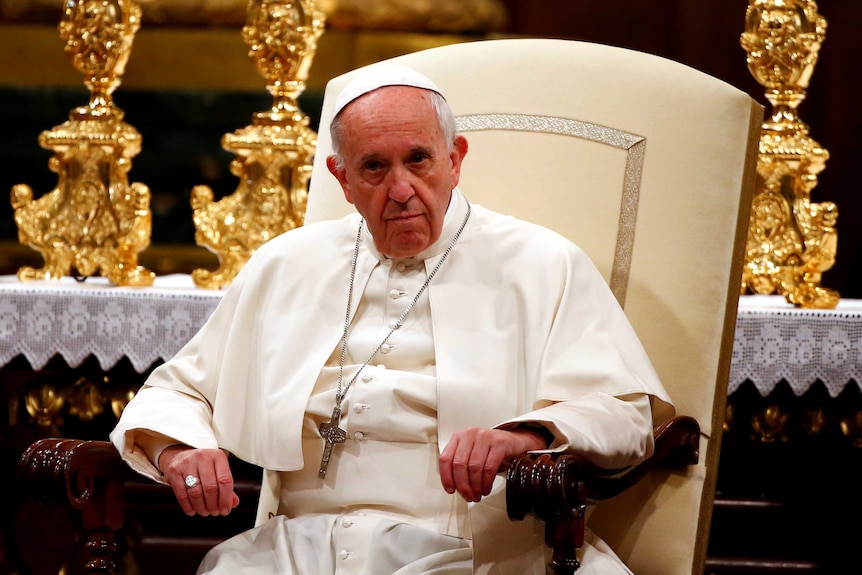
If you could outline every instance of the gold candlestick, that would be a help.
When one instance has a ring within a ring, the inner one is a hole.
[[[324,29],[324,14],[316,9],[314,0],[249,0],[247,25],[243,27],[243,37],[250,48],[249,55],[267,81],[267,89],[273,97],[271,110],[254,114],[251,125],[223,137],[222,147],[238,156],[231,164],[231,172],[239,178],[239,185],[234,193],[215,202],[212,189],[204,185],[194,186],[191,199],[197,244],[217,254],[220,264],[215,271],[199,269],[193,271],[193,278],[198,287],[221,288],[229,284],[258,247],[270,239],[303,223],[307,199],[307,187],[318,135],[308,127],[309,119],[298,107],[297,98],[303,91],[318,40]]]
[[[766,88],[765,95],[773,107],[772,116],[762,125],[757,186],[753,202],[741,293],[779,294],[798,307],[815,308],[834,308],[840,299],[836,291],[819,286],[822,274],[834,265],[837,247],[836,221],[838,216],[837,206],[833,202],[811,203],[810,194],[830,154],[808,135],[808,127],[798,116],[797,108],[804,98],[824,38],[827,24],[813,0],[751,0],[746,13],[746,26],[739,42],[747,53],[747,64],[752,75]]]
[[[90,104],[73,110],[68,121],[40,134],[39,142],[42,147],[54,151],[48,167],[58,174],[58,184],[52,191],[34,201],[32,189],[26,183],[13,186],[11,196],[20,242],[41,252],[45,263],[41,270],[23,266],[18,273],[19,280],[58,279],[64,275],[87,277],[100,273],[118,285],[151,285],[155,274],[137,265],[137,254],[149,245],[151,227],[150,194],[148,187],[140,183],[128,183],[127,174],[131,167],[131,158],[140,152],[141,137],[134,128],[122,121],[123,112],[113,104],[112,93],[120,83],[135,35],[140,25],[140,8],[130,0],[66,0],[59,31],[66,43],[65,49],[90,92]]]

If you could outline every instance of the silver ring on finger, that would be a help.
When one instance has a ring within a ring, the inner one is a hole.
[[[190,489],[195,487],[200,483],[199,478],[195,476],[190,474],[185,477],[184,481],[187,488]]]

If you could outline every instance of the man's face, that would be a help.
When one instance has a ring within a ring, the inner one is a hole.
[[[342,130],[341,149],[344,165],[340,170],[331,156],[327,160],[328,167],[341,184],[346,198],[364,218],[378,250],[385,255],[395,258],[413,257],[439,238],[452,191],[459,181],[461,162],[467,150],[466,138],[458,136],[451,154],[426,90],[402,86],[390,86],[378,89],[362,96],[347,106],[341,113]]]

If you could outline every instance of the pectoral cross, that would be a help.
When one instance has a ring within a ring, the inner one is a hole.
[[[320,479],[325,478],[327,469],[331,456],[333,447],[337,443],[344,443],[346,439],[346,432],[339,426],[341,414],[341,410],[340,405],[336,405],[333,410],[331,418],[328,422],[324,422],[319,425],[319,430],[322,438],[324,438],[326,443],[324,449],[318,475]]]

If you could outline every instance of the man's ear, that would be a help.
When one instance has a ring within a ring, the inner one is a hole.
[[[451,163],[452,161],[451,171],[452,187],[457,186],[460,179],[460,172],[463,159],[466,155],[468,150],[468,143],[466,138],[459,134],[455,139],[453,146],[453,150],[450,155]]]
[[[346,170],[343,166],[339,166],[336,155],[331,155],[326,157],[326,164],[329,171],[337,180],[341,186],[346,200],[350,203],[353,204],[352,196],[350,192],[350,188],[349,183],[346,177]]]

